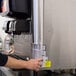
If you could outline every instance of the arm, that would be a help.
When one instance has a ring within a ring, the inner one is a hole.
[[[19,60],[16,59],[8,56],[8,59],[5,65],[3,66],[16,69],[27,69],[34,70],[38,71],[40,68],[40,61],[42,61],[42,59],[30,59],[29,61]]]

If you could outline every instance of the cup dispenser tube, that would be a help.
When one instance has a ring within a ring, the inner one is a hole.
[[[47,56],[46,55],[46,51],[44,50],[46,50],[44,45],[43,42],[43,5],[44,1],[42,0],[33,0],[33,9],[34,7],[33,12],[33,17],[34,15],[33,19],[34,18],[33,22],[34,20],[33,24],[34,22],[34,41],[32,49],[33,47],[33,53],[32,54],[33,58],[43,58],[43,62],[41,62],[42,66],[42,68],[49,68],[51,65],[51,61],[49,61]],[[41,29],[39,29],[39,21],[40,20],[40,27]],[[39,18],[39,12],[40,14],[40,19]],[[41,34],[40,34],[39,33],[39,30],[40,30]],[[40,40],[39,41],[39,36],[40,35]],[[40,5],[39,6],[39,4],[40,4]],[[39,7],[40,7],[41,8],[39,8]],[[40,9],[40,12],[39,10]]]

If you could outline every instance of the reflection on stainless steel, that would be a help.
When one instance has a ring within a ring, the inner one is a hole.
[[[0,67],[0,69],[2,72],[2,74],[3,72],[5,76],[14,76],[13,71],[12,73],[11,69],[3,67]]]

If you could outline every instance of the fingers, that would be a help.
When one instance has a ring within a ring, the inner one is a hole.
[[[41,67],[39,64],[36,68],[36,71],[39,71]]]
[[[43,59],[41,58],[39,58],[38,61],[39,66],[40,66],[41,68],[42,64]]]
[[[41,62],[41,61],[44,59],[41,58],[37,59],[37,64],[36,71],[39,71],[40,70],[42,65]]]
[[[30,64],[30,66],[28,66],[28,68],[33,70],[38,71],[40,70],[42,65],[41,66],[41,61],[43,61],[43,59],[41,58],[37,58],[39,59],[30,59],[28,62],[28,64]]]
[[[43,59],[41,58],[36,59],[40,62],[41,61],[43,61]]]

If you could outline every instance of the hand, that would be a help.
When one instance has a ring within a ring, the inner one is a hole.
[[[40,58],[38,59],[31,59],[28,61],[27,62],[27,69],[38,71],[41,67],[40,61],[41,63],[42,59]]]

